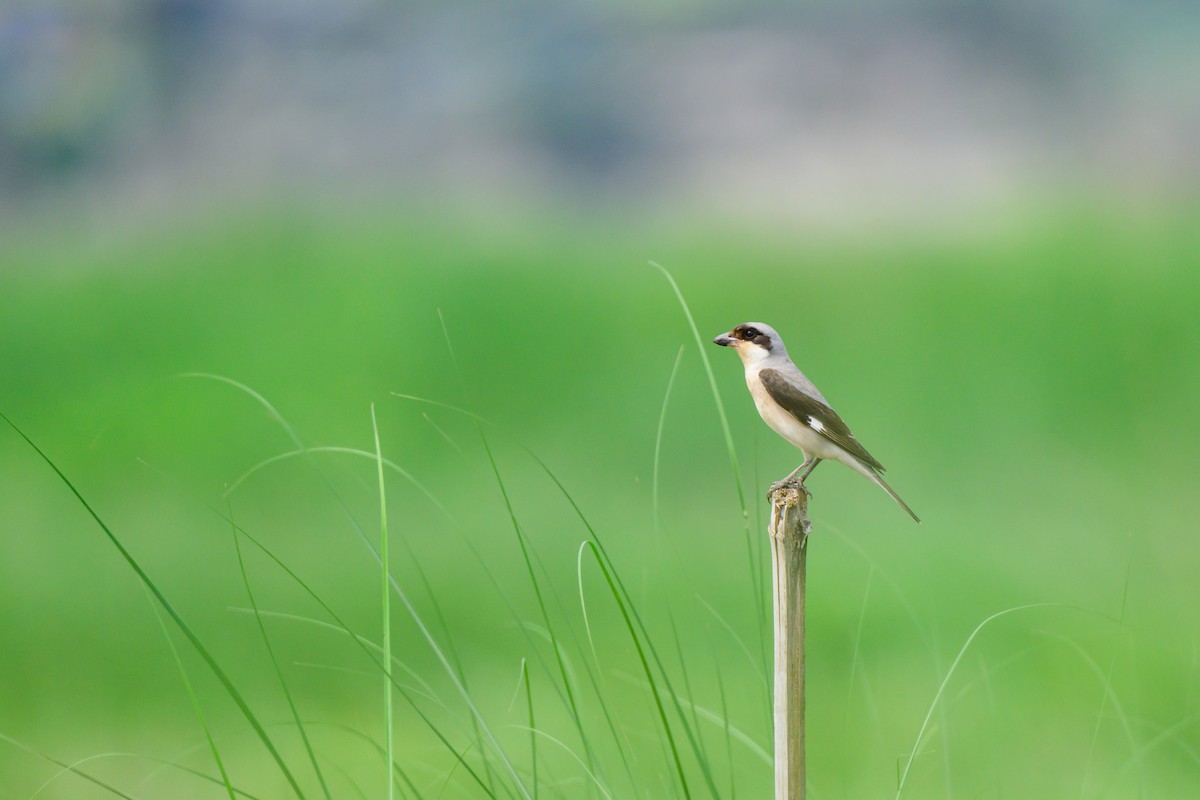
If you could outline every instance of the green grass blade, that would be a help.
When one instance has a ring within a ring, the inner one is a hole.
[[[1096,677],[1102,688],[1105,699],[1112,707],[1131,751],[1131,758],[1136,758],[1140,749],[1127,714],[1112,683],[1114,664],[1110,663],[1107,674],[1087,651],[1076,642],[1064,635],[1041,632],[1041,635],[1059,641],[1074,651],[1084,662]],[[1138,768],[1136,775],[1138,786],[1137,796],[1144,796],[1143,786],[1144,780],[1142,770]],[[1090,771],[1092,751],[1089,751],[1088,767],[1083,776],[1086,782]],[[1094,733],[1093,740],[1093,749],[1097,737]],[[1098,713],[1102,716],[1104,705]],[[1116,658],[1115,653],[1113,657],[1114,663]]]
[[[762,566],[762,538],[752,535],[746,497],[739,464],[729,422],[717,385],[704,338],[700,335],[692,313],[678,285],[669,271],[656,262],[650,260],[649,264],[660,272],[671,286],[691,329],[708,381],[721,424],[731,468],[735,478],[746,543],[748,569],[754,594],[760,644],[763,654],[768,653],[766,611],[768,607],[766,589],[766,573]]]
[[[165,622],[152,597],[147,594],[147,598],[178,670],[195,714],[200,724],[224,785],[231,800],[236,800],[233,787],[199,701],[177,648],[175,646]]]
[[[570,711],[586,754],[589,771],[594,770],[594,757],[579,710],[574,690],[563,659],[558,638],[555,634],[546,605],[541,585],[532,561],[530,550],[488,440],[481,425],[479,427],[479,434],[510,519],[535,596],[539,611],[546,629],[550,636],[553,650]]]
[[[159,765],[141,780],[143,784],[149,783],[151,777],[167,769],[173,769],[214,785],[222,785],[222,779],[207,774],[198,770],[170,760],[135,753],[115,752],[96,754],[79,759],[70,764],[55,759],[26,746],[21,746],[27,751],[62,768],[57,774],[49,778],[30,795],[28,800],[35,800],[51,787],[58,779],[67,774],[74,774],[80,777],[85,777],[79,767],[93,761],[117,759],[125,759],[151,762]],[[260,800],[257,796],[235,787],[232,792],[246,800]]]
[[[948,669],[930,705],[899,778],[895,800],[899,800],[910,770],[934,712],[938,705],[952,677],[970,645],[983,628],[995,620],[1013,613],[1036,608],[1067,607],[1061,604],[1051,603],[1036,603],[1023,605],[1002,610],[991,615],[978,624],[967,638]]]
[[[727,449],[731,468],[734,475],[738,496],[743,518],[748,519],[747,503],[732,433],[711,365],[705,346],[689,307],[678,285],[669,271],[656,262],[650,260],[649,264],[660,272],[667,280],[680,304],[692,332],[705,370],[718,412]]]
[[[665,390],[656,431],[652,476],[652,500],[653,516],[656,538],[661,536],[661,523],[659,505],[659,493],[660,459],[668,406],[673,387],[684,350],[682,345],[676,355]]]
[[[214,657],[138,562],[55,463],[18,427],[4,414],[0,412],[0,417],[48,464],[97,524],[133,571],[151,592],[208,666],[258,736],[297,797],[303,799],[304,794],[295,778],[263,727],[229,677]]]
[[[1192,714],[1163,729],[1152,738],[1143,743],[1125,762],[1122,766],[1098,792],[1094,800],[1102,800],[1125,774],[1129,771],[1140,766],[1146,755],[1165,743],[1177,737],[1184,731],[1200,722],[1200,714]],[[1177,742],[1192,759],[1196,766],[1200,768],[1200,755],[1184,741]]]
[[[387,503],[383,460],[374,404],[371,404],[371,415],[376,453],[378,484],[380,500],[380,557],[382,578],[381,582],[382,646],[384,661],[383,668],[385,672],[384,689],[384,707],[386,726],[386,757],[389,765],[395,760],[395,743],[392,690],[391,662],[392,658],[388,535],[387,516]],[[389,766],[389,774],[387,782],[389,800],[393,800],[395,785],[391,779]]]
[[[673,699],[695,711],[698,718],[726,730],[731,738],[740,743],[759,760],[769,767],[773,764],[773,757],[764,746],[755,741],[749,734],[729,722],[727,714],[722,714],[695,703],[687,697],[675,695]],[[654,691],[655,687],[643,680],[618,672],[615,676],[628,683],[649,691]],[[658,687],[657,691],[665,693],[665,689]]]
[[[522,671],[526,696],[530,734],[530,762],[532,774],[532,784],[534,800],[537,800],[539,791],[538,768],[537,739],[535,733],[537,729],[534,706],[534,699],[531,688],[531,676],[524,659],[522,659]]]
[[[643,647],[623,598],[598,547],[589,541],[590,548],[597,563],[616,602],[636,651],[644,674],[653,688],[652,693],[660,722],[667,738],[673,766],[679,779],[685,798],[691,797],[686,775],[672,729],[657,689],[655,678],[645,654]]]
[[[726,759],[729,766],[730,779],[729,800],[736,800],[737,794],[737,772],[734,768],[734,763],[732,743],[733,739],[728,706],[725,683],[718,655],[715,646],[711,650],[713,658],[721,707],[720,715],[723,722],[723,730],[725,738],[726,754]]]
[[[664,603],[675,647],[684,689],[684,696],[690,698],[693,694],[688,666],[688,660],[685,655],[676,620],[668,598]],[[710,760],[704,746],[704,741],[699,732],[700,727],[695,704],[691,705],[692,713],[692,724],[697,733],[697,738],[701,757],[705,764]]]
[[[585,631],[593,661],[599,669],[599,659],[594,640],[588,612],[583,579],[583,556],[587,546],[586,540],[578,548],[576,558],[576,574],[580,605]]]
[[[371,746],[378,755],[386,758],[386,749],[377,741],[365,733],[351,726],[338,723],[323,722],[315,724],[348,734]],[[409,776],[398,763],[393,762],[390,766],[393,771],[417,800],[424,800],[424,796]],[[455,752],[456,760],[456,766],[462,762],[460,753]]]
[[[236,525],[232,525],[232,532],[239,569],[250,605],[255,612],[255,619],[270,662],[277,678],[318,781],[327,800],[332,800],[329,789],[297,707],[271,643],[264,623],[257,614],[258,606],[251,585],[242,552],[239,533]],[[229,517],[233,519],[232,506],[229,507]]]
[[[263,468],[275,463],[295,457],[326,453],[336,453],[353,455],[369,459],[374,463],[378,454],[354,448],[331,446],[305,448],[279,454],[264,460],[253,466],[231,483],[224,493],[227,496],[231,495],[243,482]],[[388,459],[383,459],[383,465],[398,473],[416,488],[444,515],[451,521],[455,521],[453,516],[440,500],[410,473]]]
[[[0,732],[0,740],[9,744],[27,753],[42,759],[61,768],[60,774],[69,773],[126,800],[135,800],[137,799],[78,768],[78,763],[72,764],[65,762],[27,745]],[[37,791],[42,791],[47,783]]]

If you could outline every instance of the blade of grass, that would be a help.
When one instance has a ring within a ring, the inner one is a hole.
[[[370,745],[379,756],[386,757],[385,747],[367,734],[351,726],[339,723],[323,722],[314,722],[309,725],[324,727],[348,734]],[[423,795],[412,780],[398,763],[393,762],[390,766],[393,771],[418,800],[422,800]],[[458,753],[454,753],[457,767],[460,760]]]
[[[488,439],[481,424],[478,429],[486,455],[505,505],[534,593],[543,623],[552,640],[552,646],[571,714],[585,751],[589,772],[594,771],[594,755],[579,710],[574,690],[562,657],[559,641],[549,616],[541,584],[533,565],[529,546],[517,516]]]
[[[1140,749],[1127,714],[1112,683],[1112,669],[1111,665],[1107,673],[1091,655],[1075,641],[1064,635],[1048,632],[1037,632],[1042,636],[1056,640],[1065,645],[1076,653],[1088,667],[1101,685],[1107,703],[1111,704],[1131,752],[1131,758],[1137,757]],[[1137,797],[1144,797],[1144,776],[1140,768],[1135,773],[1138,785]],[[1140,762],[1134,766],[1140,767]],[[1089,751],[1089,765],[1091,753]]]
[[[650,266],[658,270],[667,280],[680,304],[694,337],[705,370],[718,412],[732,470],[734,476],[740,505],[743,516],[748,520],[747,503],[734,443],[727,416],[717,386],[713,371],[693,316],[683,295],[672,275],[666,268],[654,261],[649,261]]]
[[[371,418],[375,444],[380,504],[380,557],[382,578],[381,584],[382,643],[385,677],[383,684],[383,697],[386,726],[386,757],[389,765],[395,760],[395,751],[391,665],[392,655],[388,542],[387,503],[383,460],[374,403],[371,403]],[[395,785],[391,779],[390,768],[387,783],[389,800],[393,800]]]
[[[1100,706],[1096,716],[1096,720],[1081,782],[1080,793],[1081,799],[1086,793],[1096,748],[1101,730],[1104,713],[1109,694],[1105,692],[1101,696]],[[1123,625],[1127,606],[1130,582],[1132,574],[1132,565],[1134,549],[1131,527],[1127,532],[1127,551],[1126,566],[1119,617],[1119,621]],[[1116,664],[1119,650],[1121,633],[1119,629],[1114,635],[1119,639],[1113,649],[1109,664],[1107,680],[1111,681]],[[1141,779],[1139,773],[1139,785]]]
[[[29,796],[29,800],[35,800],[64,775],[75,775],[96,783],[79,768],[84,764],[104,759],[123,758],[158,764],[151,776],[165,769],[174,769],[208,783],[221,784],[221,779],[207,775],[203,772],[162,758],[157,758],[139,753],[97,753],[93,756],[82,758],[71,764],[61,762],[28,748],[28,752],[34,753],[52,763],[61,767],[58,774],[51,776]],[[247,800],[259,800],[257,796],[239,789],[233,791]],[[150,779],[146,778],[143,783]]]
[[[859,666],[860,647],[874,573],[873,565],[868,572],[860,614],[854,637],[849,675],[847,679],[846,698],[844,702],[844,711],[843,726],[844,730],[850,730],[852,699],[854,691],[855,681]],[[842,777],[843,793],[847,793],[848,780],[845,768],[847,762],[843,762]]]
[[[219,751],[199,701],[177,648],[175,646],[165,622],[154,601],[147,589],[147,598],[154,615],[170,651],[187,693],[194,713],[202,728],[204,735],[230,799],[235,800],[234,790]]]
[[[1200,721],[1200,714],[1193,714],[1165,728],[1153,737],[1145,742],[1125,761],[1121,767],[1099,791],[1094,800],[1102,800],[1112,789],[1115,784],[1126,772],[1140,766],[1145,756],[1163,744],[1179,736],[1180,733]],[[1200,755],[1184,742],[1180,740],[1181,747],[1191,756],[1193,761],[1200,767]]]
[[[135,800],[137,799],[91,775],[81,770],[76,766],[58,759],[42,751],[27,745],[0,732],[0,740],[29,754],[62,768],[65,772],[69,772],[86,781],[126,800]]]
[[[4,414],[0,412],[0,417],[47,463],[101,529],[128,565],[153,595],[211,670],[258,736],[297,797],[303,800],[304,794],[295,778],[258,719],[219,663],[138,562],[52,459],[41,450],[31,439]]]
[[[747,733],[729,722],[727,715],[723,715],[695,703],[686,697],[675,695],[674,699],[694,710],[699,718],[728,730],[730,736],[735,740],[741,743],[765,765],[771,766],[773,762],[773,756]],[[630,684],[645,690],[665,693],[665,689],[653,686],[645,681],[621,672],[615,672],[616,677]]]
[[[664,604],[674,643],[680,671],[682,677],[685,697],[693,696],[693,690],[691,684],[689,671],[687,667],[687,659],[684,654],[681,638],[673,611],[668,596]],[[699,734],[700,728],[696,712],[696,707],[692,705],[692,724],[696,731],[701,753],[705,763],[709,760],[704,744],[703,736]]]
[[[332,800],[328,787],[292,694],[289,688],[262,619],[257,614],[258,606],[251,585],[240,545],[240,536],[236,525],[231,525],[237,560],[244,587],[251,607],[255,612],[255,619],[270,662],[277,678],[318,781],[327,800]],[[228,508],[230,520],[234,517],[231,503]]]
[[[725,739],[726,757],[729,768],[730,781],[729,794],[730,800],[736,800],[737,795],[736,782],[737,771],[734,767],[734,761],[732,743],[733,739],[732,735],[725,684],[719,658],[715,647],[710,648],[714,664],[721,707],[721,718],[723,722],[723,730]],[[709,638],[711,644],[712,640],[711,634]]]
[[[229,496],[247,479],[266,466],[294,457],[322,453],[337,453],[353,455],[369,459],[373,462],[378,458],[376,453],[348,447],[324,446],[301,449],[279,454],[264,460],[253,466],[232,482],[224,492],[225,496]],[[419,491],[444,515],[452,521],[456,521],[450,511],[428,489],[406,470],[388,459],[383,459],[384,465],[402,476]]]
[[[668,282],[679,303],[693,335],[708,381],[721,424],[732,472],[735,480],[745,535],[749,572],[754,593],[756,614],[758,625],[761,651],[768,653],[766,608],[768,607],[766,589],[766,572],[760,565],[764,564],[761,551],[763,544],[760,538],[752,534],[745,490],[731,430],[703,339],[700,334],[690,309],[675,279],[665,267],[652,260],[648,263],[660,272]]]
[[[563,742],[550,734],[544,731],[533,728],[529,728],[530,735],[543,737],[557,745],[573,758],[586,771],[593,784],[602,794],[608,800],[613,800],[613,796],[605,785],[600,779],[574,751]],[[513,726],[518,728],[524,726]]]
[[[113,752],[94,755],[79,759],[71,764],[62,763],[62,767],[58,773],[45,781],[38,789],[29,796],[28,800],[35,800],[53,784],[66,774],[73,774],[83,777],[79,769],[82,765],[93,761],[119,759],[125,759],[150,762],[160,765],[141,781],[143,785],[149,782],[150,777],[166,769],[173,769],[212,784],[218,785],[223,784],[222,780],[177,762],[137,753]],[[234,788],[234,793],[248,800],[260,800],[257,796],[243,790]],[[44,754],[40,757],[47,758]]]
[[[1037,608],[1065,608],[1070,606],[1054,603],[1038,603],[1018,606],[1002,610],[991,615],[978,624],[972,631],[954,658],[941,683],[926,714],[899,778],[895,800],[899,800],[911,768],[934,712],[950,681],[970,645],[983,628],[995,620],[1016,612]]]
[[[590,547],[621,613],[647,680],[654,686],[655,679],[648,662],[642,645],[620,592],[597,546],[589,541]],[[658,716],[668,741],[673,764],[685,797],[690,798],[691,794],[688,786],[687,779],[671,727],[658,692],[654,690],[653,695]]]
[[[663,437],[669,401],[684,350],[682,345],[675,358],[664,395],[656,432],[652,476],[652,499],[653,517],[656,539],[661,537],[661,523],[659,507],[659,491],[660,461]]]
[[[522,672],[524,677],[525,691],[527,702],[528,715],[530,734],[530,762],[532,774],[532,781],[534,800],[537,800],[539,790],[538,769],[537,738],[534,732],[537,730],[534,706],[534,700],[531,688],[531,679],[529,671],[525,667],[525,660],[522,659]]]
[[[576,552],[576,574],[580,605],[585,631],[594,663],[599,667],[599,659],[594,640],[586,603],[583,578],[583,555],[587,545],[584,541]]]
[[[771,705],[771,688],[766,676],[761,669],[761,664],[754,656],[732,625],[710,604],[700,595],[696,593],[695,597],[698,603],[707,610],[710,614],[730,636],[743,654],[762,685],[764,691],[768,712]],[[768,723],[770,718],[768,714]]]

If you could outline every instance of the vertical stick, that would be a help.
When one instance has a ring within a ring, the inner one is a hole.
[[[770,495],[772,506],[768,533],[771,539],[774,619],[774,730],[775,800],[805,800],[805,662],[804,645],[805,623],[805,597],[807,537],[812,527],[807,515],[807,494],[792,485],[773,489]]]

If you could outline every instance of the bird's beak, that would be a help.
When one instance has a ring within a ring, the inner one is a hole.
[[[729,346],[737,341],[728,334],[728,332],[719,335],[713,339],[714,344],[721,346]]]

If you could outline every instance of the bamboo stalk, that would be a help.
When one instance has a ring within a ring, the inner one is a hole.
[[[772,490],[770,498],[772,504],[769,528],[772,552],[774,639],[774,730],[775,800],[803,800],[805,796],[805,660],[804,645],[805,623],[805,598],[807,538],[812,526],[807,515],[807,493],[793,486],[783,486]]]

